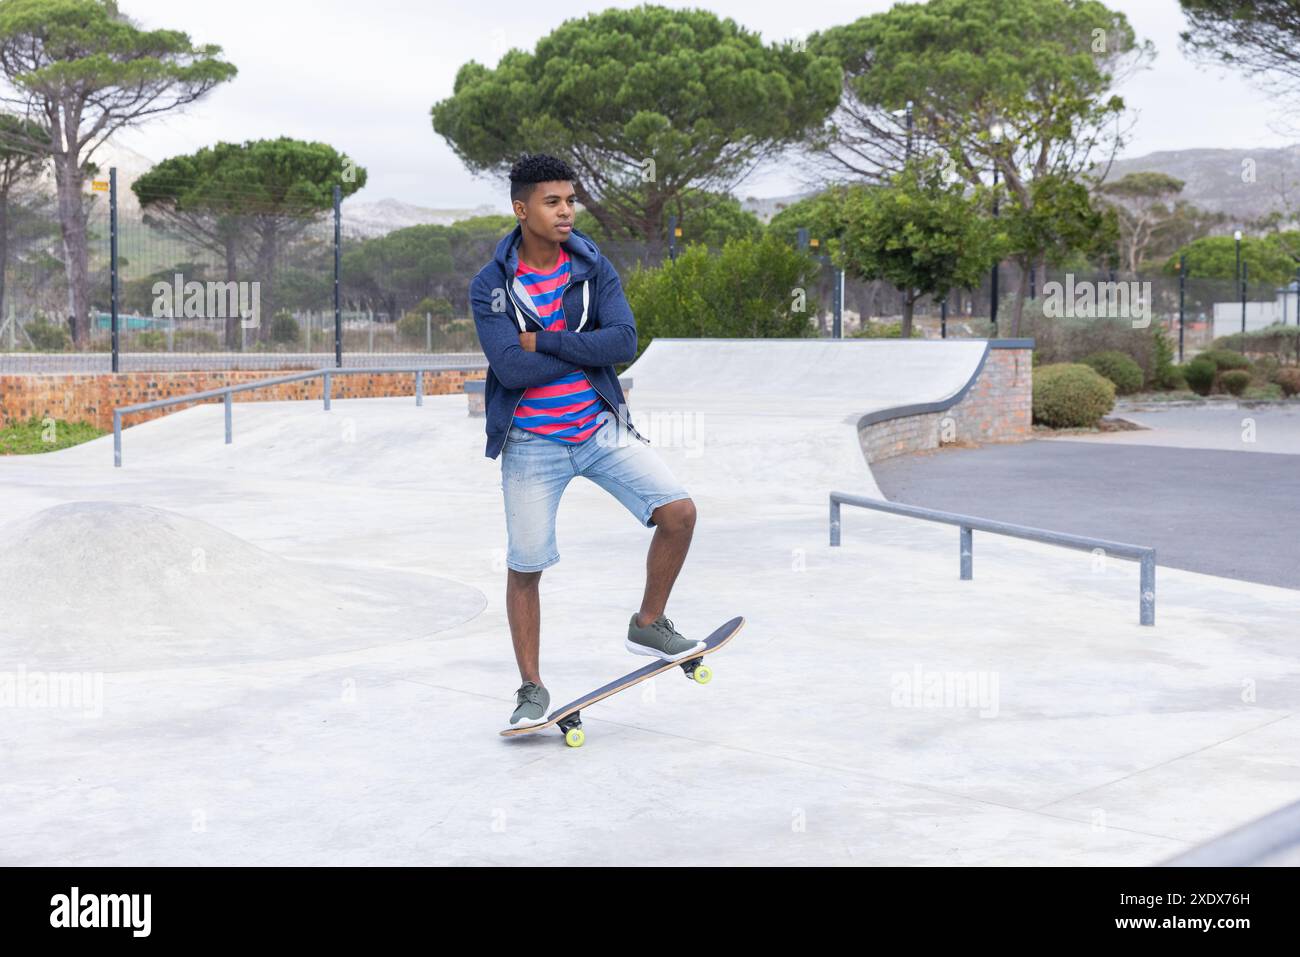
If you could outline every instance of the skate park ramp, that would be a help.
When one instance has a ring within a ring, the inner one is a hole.
[[[124,430],[122,468],[114,469],[111,436],[42,456],[0,457],[0,556],[25,593],[54,595],[48,610],[0,608],[0,670],[36,661],[43,648],[67,648],[66,667],[98,667],[108,641],[125,654],[104,672],[102,717],[56,708],[1,708],[0,859],[11,864],[151,865],[300,864],[633,864],[1146,865],[1162,861],[1300,798],[1300,667],[1293,644],[1300,592],[1159,567],[1156,626],[1139,626],[1136,564],[976,533],[973,581],[960,581],[957,529],[845,508],[842,546],[828,546],[828,492],[878,494],[856,437],[862,416],[954,400],[979,369],[985,342],[808,341],[655,343],[629,369],[632,417],[698,504],[697,527],[665,614],[690,638],[743,614],[746,628],[712,659],[713,682],[700,687],[675,669],[583,712],[586,745],[568,750],[557,732],[501,739],[519,684],[507,608],[501,461],[484,457],[484,419],[470,416],[464,394],[366,399],[234,403],[232,444],[225,445],[221,404],[197,406]],[[559,561],[540,576],[542,676],[554,702],[568,701],[644,663],[624,650],[627,625],[643,598],[650,530],[593,482],[570,482],[556,516]],[[363,574],[370,597],[298,631],[262,628],[289,645],[273,656],[250,637],[275,616],[309,614]],[[223,553],[250,567],[223,578],[224,605],[174,590],[192,573],[196,542],[219,579]],[[113,581],[171,635],[133,627],[107,590],[82,599],[110,561],[130,570]],[[146,507],[173,515],[98,522],[53,511],[85,502]],[[468,609],[441,601],[445,581],[478,596]],[[54,623],[74,637],[62,645],[33,628]],[[195,641],[166,609],[187,608]],[[464,621],[439,631],[439,613],[457,610]],[[1061,531],[1069,531],[1070,501],[1060,501]],[[169,663],[150,642],[180,648]],[[113,621],[98,632],[79,615]]]
[[[32,668],[109,670],[235,663],[329,653],[404,639],[427,638],[471,619],[483,609],[482,595],[450,580],[417,582],[367,571],[289,561],[211,525],[165,509],[106,501],[80,501],[52,507],[0,528],[0,640],[6,653]]]
[[[758,487],[769,501],[823,501],[833,482],[840,482],[843,490],[875,496],[881,494],[863,455],[858,428],[864,417],[895,409],[938,409],[956,400],[977,376],[989,347],[985,340],[935,342],[875,339],[851,340],[801,339],[655,339],[622,376],[632,379],[633,423],[655,446],[684,449],[672,466],[689,489]]]

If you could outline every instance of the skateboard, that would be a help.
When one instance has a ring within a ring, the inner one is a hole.
[[[500,732],[502,736],[517,736],[541,731],[556,725],[564,735],[565,742],[571,747],[580,747],[586,739],[581,722],[581,710],[616,693],[675,667],[681,667],[687,677],[701,684],[707,684],[712,679],[712,670],[702,662],[703,657],[721,648],[739,632],[745,623],[745,618],[738,616],[723,624],[705,639],[705,647],[692,657],[677,661],[655,660],[551,712],[544,723],[518,728],[509,728]]]

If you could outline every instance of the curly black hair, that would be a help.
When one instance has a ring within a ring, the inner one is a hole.
[[[512,166],[509,176],[511,184],[511,200],[527,201],[538,183],[554,181],[574,181],[576,177],[571,167],[562,160],[547,154],[525,154]]]

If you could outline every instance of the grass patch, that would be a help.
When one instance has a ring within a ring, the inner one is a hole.
[[[0,430],[0,454],[8,455],[23,454],[37,454],[67,448],[108,434],[107,430],[102,430],[87,422],[69,422],[65,420],[42,420],[33,417],[25,421],[8,421]]]

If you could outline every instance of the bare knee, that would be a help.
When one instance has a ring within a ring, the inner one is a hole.
[[[508,568],[508,585],[511,587],[520,588],[537,587],[539,581],[542,574],[542,570],[538,570],[529,572],[520,571],[512,568]]]
[[[652,524],[671,532],[680,532],[692,530],[695,524],[697,513],[695,505],[692,499],[687,498],[668,503],[655,509],[651,518]]]

